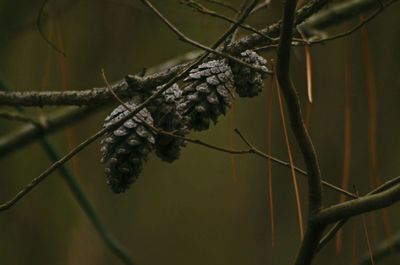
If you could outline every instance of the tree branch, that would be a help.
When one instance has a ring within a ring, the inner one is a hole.
[[[236,42],[228,46],[227,51],[233,54],[237,54],[247,49],[251,49],[257,46],[261,46],[271,44],[271,42],[262,37],[258,34],[252,34],[242,38]],[[295,18],[294,25],[298,25],[317,12],[329,2],[329,0],[311,0],[297,11]],[[271,38],[275,38],[279,37],[282,21],[278,21],[259,31],[263,34],[270,36]]]
[[[102,87],[85,90],[65,91],[51,91],[39,92],[33,91],[29,92],[14,92],[8,93],[4,92],[0,92],[0,105],[15,106],[28,106],[67,105],[74,105],[81,106],[85,105],[102,104],[112,100],[112,96],[106,88]],[[128,98],[133,96],[137,93],[137,89],[148,89],[161,85],[166,82],[182,70],[187,64],[179,64],[168,69],[142,79],[131,76],[131,78],[137,78],[136,82],[132,82],[131,87],[126,86],[125,81],[118,81],[113,85],[113,89],[120,98]],[[279,36],[280,24],[282,23],[279,21],[265,28],[257,33],[244,37],[228,46],[226,51],[231,54],[237,54],[247,49],[251,49],[257,46],[265,44],[271,44],[275,47],[277,46],[263,36],[268,36],[275,38]],[[295,26],[301,23],[321,9],[329,0],[312,0],[296,12]],[[338,21],[331,19],[331,12],[323,13],[317,14],[312,25],[323,25],[324,27]],[[355,0],[347,4],[354,14],[360,14],[362,9],[358,9],[359,6],[370,6],[371,1],[377,0]],[[340,17],[339,19],[345,19],[345,17]],[[241,22],[236,26],[241,26]],[[303,25],[307,25],[307,21]]]
[[[328,224],[334,222],[372,211],[385,208],[399,201],[400,199],[400,184],[389,188],[376,194],[368,195],[356,199],[332,206],[323,210],[316,216],[315,220],[320,223]]]
[[[0,212],[9,209],[25,196],[46,178],[52,173],[93,142],[108,132],[115,130],[125,122],[133,117],[141,110],[150,104],[155,99],[158,97],[171,86],[180,79],[185,76],[205,58],[208,56],[209,52],[205,52],[193,62],[185,68],[177,75],[170,80],[159,90],[145,100],[133,111],[117,122],[109,126],[102,129],[88,138],[70,151],[63,157],[54,163],[37,177],[32,180],[29,184],[22,189],[9,200],[0,205]],[[236,23],[229,28],[212,46],[211,49],[214,49],[226,40],[226,38],[232,34],[247,16],[250,11],[246,10],[239,18]],[[134,79],[130,79],[131,82],[137,80],[133,78]]]
[[[86,105],[103,104],[112,100],[113,96],[106,87],[103,87],[86,90],[64,91],[23,92],[0,92],[0,105],[15,106],[40,106],[38,107],[49,106],[74,105],[79,106]],[[186,65],[179,65],[162,72],[154,74],[148,77],[143,78],[136,76],[130,76],[130,86],[123,80],[121,80],[112,85],[113,90],[120,98],[128,98],[137,95],[138,91],[153,88],[163,84],[176,75]]]
[[[179,37],[179,39],[192,45],[203,50],[208,52],[233,61],[244,66],[256,71],[265,72],[271,74],[265,67],[261,67],[247,63],[241,60],[236,58],[229,54],[215,49],[218,47],[213,47],[211,48],[191,39],[184,34],[176,27],[160,12],[147,0],[141,0],[141,2],[151,9],[163,22],[165,24]],[[260,0],[254,0],[249,6],[246,11],[244,16],[242,16],[242,21],[235,22],[235,24],[238,28],[242,22],[250,13],[259,1]]]
[[[224,7],[232,11],[237,13],[238,11],[238,9],[237,9],[233,6],[229,4],[222,1],[214,0],[203,0],[223,7]]]
[[[111,101],[113,97],[106,87],[92,89],[71,91],[25,92],[12,92],[10,93],[0,92],[0,105],[15,106],[37,106],[58,105],[75,105],[80,106],[85,105],[102,104],[106,102]],[[149,89],[163,84],[175,76],[187,66],[187,64],[181,64],[149,76],[142,79],[138,77],[130,76],[130,78],[135,80],[129,87],[125,85],[124,81],[119,81],[113,85],[113,89],[119,97],[124,98],[132,97],[136,94],[138,89]],[[226,50],[227,53],[235,55],[247,49],[250,49],[263,44],[271,44],[270,40],[266,39],[258,34],[252,34],[252,35],[244,37],[229,45]],[[307,18],[316,12],[330,0],[312,0],[297,12],[296,24],[303,22]],[[260,31],[263,34],[273,37],[279,37],[280,21],[271,25]],[[243,21],[246,16],[242,16],[242,19],[238,20],[235,24],[231,26],[237,28]],[[220,45],[210,47],[214,49]]]
[[[289,69],[291,43],[291,39],[293,31],[294,21],[294,13],[297,2],[297,0],[288,0],[285,5],[283,17],[283,21],[278,50],[277,55],[276,75],[279,82],[280,88],[283,93],[286,102],[292,129],[300,148],[304,158],[309,178],[309,213],[312,214],[320,210],[322,202],[321,177],[317,156],[310,137],[307,130],[302,116],[300,104],[297,94],[297,92],[291,80]]]
[[[0,158],[29,144],[44,135],[52,133],[85,119],[106,106],[97,105],[95,106],[89,106],[84,108],[66,107],[59,110],[47,117],[44,116],[37,120],[37,125],[29,124],[24,125],[19,128],[0,138]]]
[[[337,25],[339,23],[344,22],[353,18],[365,12],[370,11],[379,7],[379,2],[376,0],[353,0],[340,3],[333,5],[326,9],[312,16],[308,20],[298,26],[303,30],[306,35],[311,35],[312,31],[324,29],[333,25]]]
[[[329,41],[334,40],[348,36],[352,34],[361,28],[365,25],[372,20],[386,8],[388,7],[397,1],[398,0],[393,0],[384,5],[378,0],[380,4],[376,10],[366,18],[364,19],[359,23],[351,28],[347,30],[334,35],[328,36],[325,37],[321,39],[316,38],[318,39],[312,40],[316,37],[312,35],[311,40],[306,41],[308,45],[312,45],[322,43]],[[321,35],[321,33],[317,31],[316,35]],[[300,26],[299,31],[300,29],[303,33],[303,29]],[[308,34],[312,33],[310,29]]]
[[[235,23],[235,20],[228,17],[213,10],[211,10],[193,0],[181,0],[180,2],[188,6],[194,10],[202,14],[204,14],[221,19],[230,23]],[[256,29],[249,25],[245,24],[240,24],[239,27],[243,29],[247,30],[260,35],[267,39],[272,40],[270,41],[274,41],[276,40],[262,33]]]
[[[292,82],[289,71],[291,46],[293,32],[293,28],[295,24],[295,11],[298,0],[287,0],[284,6],[282,23],[280,36],[280,40],[277,52],[276,76],[285,99],[289,115],[292,130],[294,134],[303,156],[307,170],[308,176],[308,185],[309,217],[306,232],[296,260],[296,265],[311,264],[317,246],[324,228],[324,226],[313,221],[314,215],[318,213],[322,206],[322,199],[321,176],[317,155],[306,127],[302,116],[300,104],[297,92]]]
[[[393,237],[386,239],[378,244],[376,248],[370,253],[366,253],[359,259],[358,264],[359,265],[374,265],[372,264],[371,263],[371,254],[375,263],[375,264],[381,261],[382,261],[392,255],[397,254],[400,252],[400,232],[397,232]]]
[[[318,251],[324,247],[335,235],[339,230],[349,219],[350,218],[345,218],[335,223],[335,224],[326,234],[321,240],[319,243],[317,251]],[[366,196],[379,193],[395,186],[399,184],[400,184],[400,176],[397,177],[386,182],[368,193]],[[359,196],[355,197],[358,198],[358,197]]]
[[[108,229],[103,223],[83,191],[76,177],[72,172],[67,166],[64,165],[59,168],[60,173],[64,179],[69,189],[84,212],[92,223],[101,238],[109,249],[123,262],[128,265],[132,265],[134,264],[132,260],[128,254],[120,244],[113,236]],[[41,146],[45,152],[50,161],[55,162],[59,159],[59,155],[55,148],[44,134],[39,139]],[[26,116],[26,120],[21,120],[25,122],[30,122],[34,126],[39,129],[43,126],[39,123],[34,120],[30,120]],[[24,117],[25,109],[17,107],[18,114],[23,118]],[[8,91],[11,89],[5,86],[4,85],[4,89]]]

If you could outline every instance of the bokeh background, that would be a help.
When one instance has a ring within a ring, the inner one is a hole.
[[[139,265],[162,264],[254,265],[265,264],[293,264],[300,241],[293,185],[289,169],[273,163],[272,172],[275,230],[275,243],[272,247],[267,161],[253,155],[233,156],[190,144],[184,150],[180,159],[171,164],[161,162],[152,154],[137,182],[124,195],[113,194],[104,182],[103,167],[100,163],[99,142],[95,142],[83,151],[70,163],[88,197],[109,229]],[[109,80],[117,80],[129,73],[137,73],[144,67],[151,67],[194,49],[181,41],[138,1],[118,0],[50,0],[41,23],[45,34],[68,55],[64,59],[41,39],[36,26],[36,16],[43,1],[1,0],[0,8],[0,80],[15,91],[81,89],[104,86],[99,69],[104,68]],[[311,47],[313,68],[314,98],[310,114],[309,127],[318,153],[324,179],[340,186],[343,173],[345,66],[349,67],[352,123],[351,141],[350,184],[355,184],[361,194],[371,189],[368,177],[371,170],[370,156],[368,86],[366,70],[373,69],[368,75],[376,91],[377,116],[376,151],[378,176],[384,181],[400,175],[400,140],[399,136],[400,94],[400,49],[399,4],[394,4],[366,26],[367,39],[359,31],[346,38]],[[105,245],[73,197],[59,174],[55,173],[10,210],[0,213],[0,264],[87,264],[122,264]],[[271,96],[271,81],[266,79],[264,93],[254,99],[236,99],[234,110],[207,131],[190,135],[216,145],[240,149],[246,147],[231,130],[237,127],[260,150],[267,151],[268,132],[272,133],[272,155],[288,160],[276,94],[272,94],[272,126],[267,126],[268,103]],[[27,147],[2,157],[0,161],[0,200],[4,202],[51,164],[36,141]],[[229,25],[216,19],[199,14],[173,0],[158,0],[153,3],[187,35],[204,44],[211,44]],[[337,252],[334,239],[317,257],[315,264],[351,264],[356,256],[367,252],[367,246],[362,220],[359,216],[344,227],[342,251]],[[50,135],[51,141],[62,154],[100,129],[105,116],[112,110],[108,107],[74,126]],[[398,205],[383,212],[365,215],[372,248],[389,235],[400,230]],[[302,102],[306,102],[306,72],[304,47],[293,48],[294,55],[291,68]],[[248,23],[260,28],[280,18],[282,1],[272,1],[271,6],[249,18]],[[4,135],[18,128],[20,123],[1,120],[0,133]],[[304,179],[300,175],[299,180],[304,218],[306,218],[306,187]],[[340,194],[324,189],[325,205],[337,202]],[[53,108],[30,108],[28,113],[34,117],[57,110]],[[303,165],[295,140],[289,135],[296,164]],[[337,32],[358,22],[359,17],[331,28],[329,32]],[[398,256],[394,255],[382,264],[398,264]],[[268,59],[275,58],[275,51],[261,54]],[[231,12],[212,5],[208,6],[232,16]],[[238,7],[241,1],[227,1]],[[2,112],[14,109],[2,107]]]

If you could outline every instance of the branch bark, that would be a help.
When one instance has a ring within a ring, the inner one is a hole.
[[[320,30],[339,23],[344,22],[353,18],[362,13],[378,8],[379,4],[377,0],[352,0],[354,1],[345,2],[334,5],[316,14],[306,21],[300,25],[299,25],[304,32],[307,33],[311,30]]]
[[[319,223],[327,224],[331,223],[358,215],[372,211],[385,208],[392,205],[400,200],[400,185],[397,185],[379,193],[365,196],[356,199],[332,206],[321,211],[316,217],[315,221]]]
[[[75,105],[78,106],[100,104],[111,101],[113,97],[107,88],[102,87],[84,90],[64,91],[52,91],[38,92],[34,91],[5,93],[7,92],[0,92],[0,106],[4,105],[11,106],[36,106],[40,107],[47,106]],[[319,10],[327,4],[330,0],[312,0],[297,11],[294,23],[296,25],[301,25],[302,29],[307,31],[308,28],[324,28],[357,15],[376,6],[376,0],[354,0],[348,3],[338,4],[329,9],[334,11],[326,11],[316,14]],[[163,84],[172,78],[184,68],[186,64],[179,64],[168,69],[141,79],[135,76],[137,80],[130,88],[122,80],[113,85],[113,89],[120,98],[129,98],[136,94],[138,89],[144,89],[153,88]],[[276,45],[271,39],[279,37],[280,26],[282,22],[278,21],[270,25],[256,33],[246,36],[227,46],[226,53],[234,55],[239,53],[247,49],[253,49],[257,46],[266,45]],[[341,16],[336,16],[339,11]]]
[[[376,248],[372,251],[372,256],[375,263],[382,261],[392,255],[397,255],[400,251],[400,232],[397,232],[394,236],[383,241],[378,244]],[[358,260],[358,265],[374,265],[372,264],[371,263],[371,253],[366,253]]]
[[[104,87],[85,90],[45,92],[12,92],[10,93],[0,92],[0,106],[4,105],[11,106],[37,106],[41,107],[49,105],[78,105],[76,106],[99,104],[113,100],[113,95]],[[114,92],[121,98],[127,98],[135,95],[138,89],[146,89],[155,87],[163,84],[178,74],[187,64],[181,65],[181,64],[158,73],[148,76],[142,79],[136,76],[130,76],[136,79],[129,88],[123,81],[118,81],[113,87]],[[271,44],[271,40],[262,36],[256,32],[254,34],[244,37],[226,47],[226,53],[235,55],[247,49],[251,49],[259,45],[266,44]],[[307,4],[296,12],[296,25],[300,23],[321,9],[330,0],[312,0]],[[272,37],[278,37],[281,23],[279,20],[259,32]],[[243,22],[238,19],[238,23],[231,25],[237,27]]]
[[[82,121],[106,106],[96,105],[82,108],[70,107],[66,107],[59,110],[50,116],[44,119],[39,119],[38,123],[37,125],[29,124],[24,125],[8,134],[0,139],[0,158],[11,153],[12,152],[24,147],[44,135],[52,133],[71,125],[77,122]]]
[[[295,23],[295,11],[298,0],[287,0],[284,7],[283,14],[283,19],[280,36],[280,41],[277,52],[277,57],[276,74],[280,87],[285,99],[292,129],[303,156],[307,170],[308,176],[308,194],[309,208],[307,229],[301,246],[295,264],[300,265],[311,264],[314,255],[324,228],[324,226],[314,222],[314,215],[318,213],[322,206],[322,198],[321,175],[317,155],[303,119],[297,91],[292,82],[289,69],[290,63],[290,54],[293,31]]]

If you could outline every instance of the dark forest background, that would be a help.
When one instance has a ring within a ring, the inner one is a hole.
[[[288,168],[274,164],[272,170],[275,228],[275,244],[272,248],[268,184],[267,161],[253,155],[233,156],[190,144],[184,150],[180,159],[172,164],[161,162],[152,154],[137,182],[124,194],[114,195],[106,185],[97,141],[82,152],[70,163],[87,195],[108,227],[140,265],[160,264],[221,265],[292,264],[300,242],[293,185]],[[50,0],[41,23],[45,34],[68,55],[64,58],[48,46],[36,29],[36,16],[43,1],[1,0],[0,7],[0,80],[13,90],[73,90],[104,86],[100,70],[104,68],[109,80],[119,80],[127,74],[140,72],[143,67],[151,67],[194,49],[181,41],[138,1],[119,0],[83,1]],[[311,47],[313,70],[314,101],[311,109],[309,127],[319,155],[323,178],[339,186],[343,174],[345,69],[347,64],[350,75],[351,111],[352,117],[350,183],[356,185],[360,193],[369,192],[370,153],[368,79],[376,91],[377,118],[376,153],[378,174],[383,182],[400,174],[400,139],[399,135],[400,95],[400,4],[394,4],[373,20],[362,30],[347,37]],[[10,211],[0,213],[0,264],[122,264],[106,247],[70,193],[61,177],[56,172]],[[259,149],[266,151],[268,130],[272,132],[272,155],[288,160],[276,96],[273,91],[273,117],[271,129],[267,125],[268,100],[271,95],[271,82],[267,78],[263,94],[253,99],[237,98],[233,110],[208,131],[190,135],[210,143],[233,148],[246,147],[232,131],[237,127]],[[50,165],[42,149],[36,143],[0,158],[0,198],[3,202]],[[168,17],[185,33],[201,43],[210,44],[228,27],[228,23],[196,13],[173,0],[152,1]],[[368,251],[361,217],[356,217],[344,227],[343,249],[337,253],[334,240],[317,256],[315,264],[351,264],[354,254],[360,255]],[[101,128],[104,117],[112,110],[108,107],[74,126],[51,135],[50,139],[62,154]],[[400,230],[398,205],[384,211],[366,215],[368,230],[372,246]],[[306,113],[306,67],[303,47],[295,47],[291,70]],[[258,29],[281,18],[282,1],[272,1],[270,6],[251,17],[247,22]],[[1,120],[0,133],[5,134],[19,127],[21,123]],[[357,18],[329,28],[329,32],[337,32],[357,23]],[[55,107],[29,109],[31,115],[38,116],[56,111]],[[324,189],[328,204],[339,201],[339,193]],[[299,179],[304,211],[306,208],[306,181]],[[302,166],[302,159],[291,135],[296,164]],[[394,256],[381,264],[398,264],[398,257]],[[267,60],[276,57],[273,51],[261,53]],[[233,15],[228,10],[211,6],[228,15]],[[241,1],[229,1],[238,7]],[[240,35],[249,33],[240,30]]]

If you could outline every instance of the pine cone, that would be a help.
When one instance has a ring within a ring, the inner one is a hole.
[[[143,122],[152,125],[153,120],[148,110],[144,108],[132,118],[127,120],[119,127],[115,130],[106,134],[103,140],[101,141],[102,163],[107,163],[106,170],[107,178],[107,183],[115,193],[120,193],[125,191],[135,181],[142,170],[144,161],[146,161],[148,155],[154,147],[155,141],[155,137],[153,133]],[[104,127],[107,127],[119,121],[128,115],[131,111],[126,109],[124,105],[119,105],[105,120]],[[132,102],[125,104],[131,109],[138,107]]]
[[[193,129],[198,131],[208,129],[210,121],[211,119],[215,124],[219,116],[226,113],[226,109],[230,107],[233,87],[233,75],[230,67],[226,64],[224,60],[213,60],[200,65],[195,69],[192,70],[189,75],[184,81],[189,83],[183,90],[183,99],[178,108],[184,117],[187,123],[189,128]]]
[[[262,91],[263,83],[263,79],[265,79],[267,75],[266,73],[259,72],[235,62],[231,62],[232,71],[234,75],[235,79],[235,83],[236,91],[241,97],[253,97],[258,95]],[[251,50],[246,50],[240,54],[239,59],[249,64],[260,67],[265,68],[265,72],[269,71],[268,70],[267,65],[267,61],[262,57],[255,52]]]
[[[162,93],[162,95],[151,102],[148,108],[154,120],[154,126],[168,132],[172,132],[177,135],[182,136],[188,133],[188,130],[181,115],[177,110],[177,105],[182,98],[182,91],[177,84],[175,84]],[[181,147],[186,146],[186,141],[166,135],[160,134],[156,136],[156,155],[162,160],[168,162],[172,162],[179,158]],[[158,87],[157,90],[161,89],[163,87]]]

